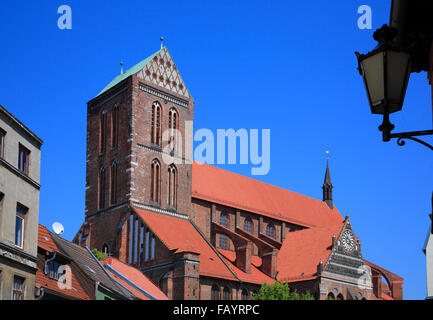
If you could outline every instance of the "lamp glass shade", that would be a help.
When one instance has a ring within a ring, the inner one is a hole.
[[[390,49],[386,50],[381,50],[366,56],[360,61],[361,71],[367,92],[372,114],[386,114],[386,104],[388,104],[388,113],[392,113],[401,110],[405,95],[410,74],[410,54],[399,50]]]

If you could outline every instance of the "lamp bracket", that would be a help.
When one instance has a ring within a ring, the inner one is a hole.
[[[405,145],[405,141],[403,140],[408,139],[417,142],[427,147],[433,151],[433,146],[424,141],[414,137],[417,136],[433,135],[433,130],[425,130],[423,131],[417,131],[407,132],[395,133],[383,132],[383,141],[390,141],[390,139],[397,138],[397,143],[400,147]]]

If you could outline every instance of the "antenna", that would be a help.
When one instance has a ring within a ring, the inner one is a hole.
[[[53,223],[52,228],[55,234],[59,235],[64,233],[64,228],[62,224],[58,222],[54,222],[56,223]]]
[[[162,37],[160,38],[161,44],[161,49],[163,49],[163,42],[164,38]]]
[[[121,68],[121,74],[123,74],[123,64],[124,64],[121,60],[120,64]]]

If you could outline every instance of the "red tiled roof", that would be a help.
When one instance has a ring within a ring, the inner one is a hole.
[[[149,279],[139,270],[118,260],[117,258],[109,257],[104,260],[100,262],[107,270],[114,279],[120,283],[134,294],[138,298],[145,300],[151,300],[151,298],[138,289],[138,287],[154,297],[159,300],[168,300],[167,296]],[[127,278],[131,282],[137,286],[137,288],[123,278]],[[111,271],[110,267],[116,271],[116,272]]]
[[[52,239],[50,235],[50,233],[46,227],[42,225],[39,225],[38,232],[38,247],[39,247],[50,252],[54,251],[61,252],[61,250],[60,250]]]
[[[169,250],[174,250],[177,252],[194,252],[199,254],[200,266],[200,274],[204,275],[232,280],[237,280],[234,276],[212,248],[188,220],[168,216],[134,208],[134,210],[141,218],[144,222],[157,236]]]
[[[259,284],[260,285],[266,282],[266,283],[270,284],[276,281],[258,269],[261,264],[261,260],[259,257],[255,256],[252,257],[251,274],[246,273],[237,267],[234,263],[236,259],[236,252],[220,249],[218,250],[226,261],[237,275],[241,281],[246,282]]]
[[[36,287],[39,288],[43,287],[44,288],[58,293],[61,295],[68,296],[76,299],[87,300],[91,300],[90,296],[86,292],[81,285],[74,274],[74,270],[70,264],[71,269],[71,273],[72,277],[71,282],[72,289],[60,289],[58,285],[58,281],[50,278],[44,274],[43,269],[46,261],[38,261],[38,265],[36,273]],[[57,246],[52,239],[50,233],[45,226],[39,224],[38,233],[38,247],[49,252],[55,251],[65,256],[65,255]]]
[[[194,162],[192,168],[192,197],[233,207],[243,210],[257,213],[266,216],[306,226],[329,226],[344,220],[336,208],[330,209],[324,202],[275,186],[253,179],[224,170],[210,165]]]
[[[332,248],[332,236],[335,234],[337,238],[344,225],[344,221],[324,228],[320,227],[310,228],[288,233],[278,254],[277,259],[277,264],[278,280],[283,281],[306,280],[306,278],[312,278],[317,272],[317,267],[320,261],[325,265],[330,255]]]

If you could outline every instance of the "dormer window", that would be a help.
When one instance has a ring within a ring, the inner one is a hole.
[[[59,280],[63,273],[59,273],[59,268],[63,265],[58,262],[59,261],[54,260],[50,260],[47,265],[48,269],[48,274],[47,274],[50,279]]]

